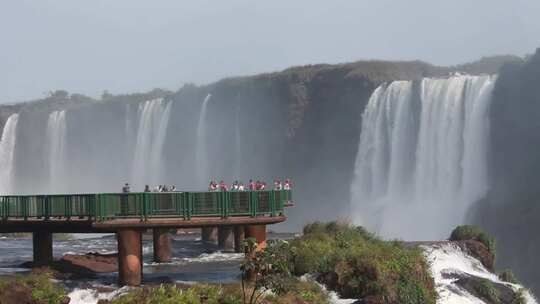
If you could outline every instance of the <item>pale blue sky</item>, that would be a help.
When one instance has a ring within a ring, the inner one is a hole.
[[[251,74],[279,70],[293,65],[346,62],[363,59],[419,59],[442,65],[461,63],[474,60],[484,55],[532,53],[540,44],[540,1],[536,0],[338,0],[330,1],[308,0],[274,0],[270,1],[232,0],[223,1],[197,0],[190,1],[172,0],[141,1],[137,0],[33,0],[0,0],[0,102],[9,102],[41,97],[47,90],[60,89],[96,96],[106,89],[114,93],[142,91],[155,87],[176,89],[186,82],[207,83],[227,76]]]

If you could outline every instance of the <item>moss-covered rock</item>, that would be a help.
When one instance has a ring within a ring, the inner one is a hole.
[[[408,247],[397,241],[383,241],[366,232],[363,228],[333,222],[329,223],[314,223],[305,227],[303,236],[290,242],[293,268],[296,275],[302,275],[308,273],[319,274],[318,280],[340,293],[343,297],[362,299],[366,303],[435,303],[436,295],[434,288],[434,282],[427,263],[420,249]]]

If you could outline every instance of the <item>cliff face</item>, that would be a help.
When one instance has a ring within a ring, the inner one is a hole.
[[[540,189],[537,184],[540,179],[540,71],[540,50],[525,63],[508,65],[501,69],[494,93],[490,115],[492,132],[490,168],[491,172],[491,191],[487,198],[480,202],[471,213],[471,220],[481,225],[494,234],[498,241],[498,268],[512,268],[522,280],[536,292],[540,292],[540,272],[537,267],[540,248],[540,220]]]

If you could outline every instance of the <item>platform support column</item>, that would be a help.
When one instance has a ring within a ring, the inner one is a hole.
[[[165,263],[170,262],[172,254],[171,241],[168,229],[158,228],[153,228],[153,242],[154,258],[154,262],[161,263]]]
[[[142,234],[140,230],[132,229],[122,229],[117,231],[118,253],[119,280],[118,282],[120,286],[139,286],[142,281]]]
[[[243,242],[244,244],[245,236],[245,227],[243,226],[235,226],[234,229],[234,248],[236,253],[238,253],[245,252]]]
[[[202,241],[212,243],[217,243],[218,239],[218,236],[217,227],[203,227],[201,230],[201,237]]]
[[[257,250],[264,250],[266,247],[266,225],[249,225],[245,227],[245,237],[249,238],[253,238],[256,240],[257,244]]]
[[[32,233],[33,245],[33,257],[35,265],[45,265],[53,261],[53,242],[52,233],[47,231],[37,231]]]
[[[233,227],[231,226],[222,226],[218,227],[218,245],[219,249],[226,250],[233,250],[234,248],[234,242]]]

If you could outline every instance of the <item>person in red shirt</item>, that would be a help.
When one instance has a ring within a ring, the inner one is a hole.
[[[221,180],[219,186],[220,191],[228,191],[228,187],[227,186],[224,182],[225,181]]]

